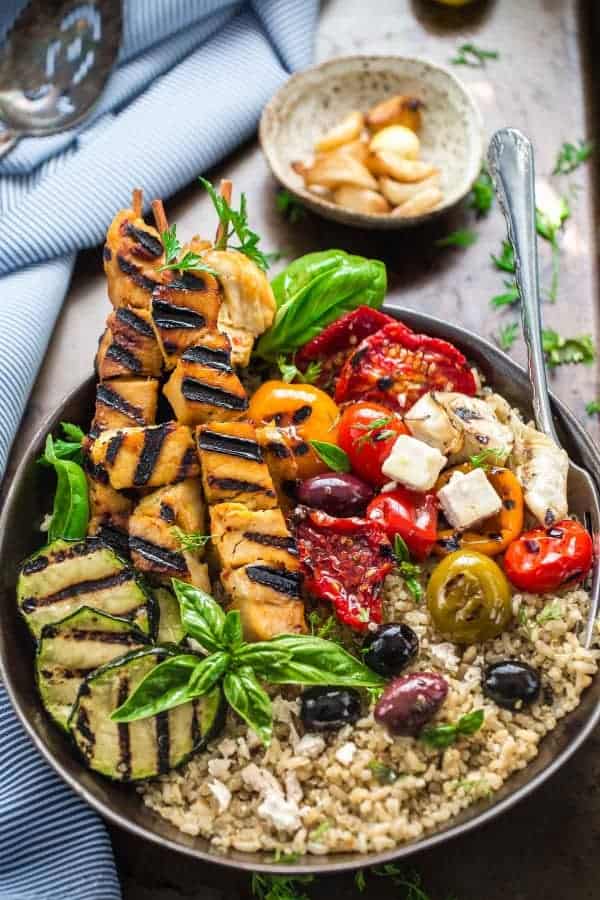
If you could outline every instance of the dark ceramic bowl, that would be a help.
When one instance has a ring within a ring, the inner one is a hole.
[[[204,839],[186,836],[144,806],[133,787],[114,784],[87,770],[72,753],[68,741],[44,714],[36,689],[33,673],[33,644],[15,606],[15,586],[19,563],[40,545],[39,524],[51,505],[51,484],[41,467],[35,465],[47,432],[54,429],[62,419],[87,427],[93,412],[94,380],[90,377],[61,404],[31,443],[15,475],[0,520],[0,670],[17,713],[40,752],[68,784],[104,817],[142,837],[199,859],[251,871],[327,873],[374,865],[403,857],[466,832],[497,816],[534,790],[569,758],[600,720],[600,678],[596,678],[577,709],[560,721],[556,729],[541,742],[539,756],[524,769],[513,775],[491,799],[475,803],[436,832],[414,842],[383,853],[318,856],[305,856],[292,865],[272,863],[272,854],[214,853]],[[528,374],[494,346],[460,328],[416,312],[387,309],[417,330],[453,341],[481,370],[495,389],[526,414],[531,414]],[[559,435],[571,457],[594,473],[600,473],[600,455],[584,429],[564,405],[553,399]]]

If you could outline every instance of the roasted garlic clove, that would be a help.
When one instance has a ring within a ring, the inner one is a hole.
[[[390,206],[386,200],[382,195],[375,191],[365,188],[356,187],[352,185],[342,185],[333,193],[333,198],[336,203],[348,209],[359,213],[368,214],[384,214],[390,212]]]
[[[293,168],[302,175],[307,186],[318,184],[328,188],[334,189],[343,184],[347,184],[377,190],[377,181],[365,166],[350,154],[345,154],[338,150],[334,152],[317,156],[312,165],[308,166],[294,164]]]
[[[419,156],[420,150],[420,143],[419,139],[413,131],[401,125],[393,125],[382,129],[370,141],[369,149],[373,152],[384,151],[388,151],[399,154],[403,158],[416,160]]]
[[[392,206],[399,206],[414,198],[418,194],[431,188],[439,188],[440,173],[436,173],[420,182],[404,183],[395,180],[385,176],[379,177],[379,189]]]
[[[366,165],[370,172],[376,175],[388,176],[398,181],[409,183],[421,181],[439,172],[432,164],[417,160],[409,160],[394,152],[384,150],[369,154]]]
[[[396,95],[377,104],[368,111],[366,118],[366,124],[372,131],[376,132],[390,125],[401,125],[418,132],[421,126],[421,110],[425,104],[418,98],[404,95]]]
[[[359,137],[364,126],[364,118],[362,113],[358,111],[353,111],[346,118],[323,135],[315,144],[315,149],[318,153],[331,151],[343,145],[355,140]]]
[[[443,195],[438,187],[432,186],[419,192],[413,197],[393,210],[392,215],[396,217],[408,218],[420,216],[428,212],[438,206],[443,199]]]

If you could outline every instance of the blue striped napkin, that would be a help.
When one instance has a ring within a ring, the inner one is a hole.
[[[78,250],[99,244],[116,210],[128,205],[133,186],[143,187],[146,198],[170,196],[254,133],[262,106],[287,77],[288,72],[310,64],[319,0],[256,0],[234,3],[229,0],[124,0],[124,37],[118,65],[90,119],[77,129],[46,138],[22,140],[0,166],[0,476],[4,473],[7,457],[66,292]],[[100,820],[44,765],[13,715],[5,692],[0,686],[0,900],[117,900],[120,895],[109,839]],[[0,41],[24,4],[24,0],[1,0]]]

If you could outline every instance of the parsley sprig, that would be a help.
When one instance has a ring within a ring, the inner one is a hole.
[[[419,580],[422,570],[420,565],[412,562],[408,548],[402,537],[397,533],[394,538],[394,546],[393,551],[396,562],[396,572],[404,579],[406,586],[416,603],[420,603],[423,596],[423,589]]]
[[[507,455],[505,448],[498,447],[496,448],[486,448],[478,453],[469,457],[469,461],[472,467],[485,469],[491,466],[496,466],[501,465]]]
[[[501,327],[498,333],[494,338],[502,350],[506,352],[510,350],[517,339],[520,327],[518,322],[511,322]]]
[[[514,248],[509,240],[503,240],[502,245],[502,250],[499,256],[491,254],[491,258],[496,268],[514,275],[515,269]]]
[[[551,329],[544,329],[542,333],[542,343],[547,362],[551,368],[566,364],[592,364],[596,357],[596,352],[591,334],[587,334],[566,338],[562,336],[557,332]]]
[[[247,202],[245,194],[241,192],[239,209],[234,209],[226,198],[217,193],[213,185],[207,180],[200,176],[199,180],[208,193],[212,202],[222,227],[221,234],[215,244],[215,250],[221,250],[227,248],[235,249],[245,255],[264,271],[270,267],[267,257],[259,248],[260,237],[257,233],[251,230],[248,224]],[[232,245],[231,240],[235,237],[240,242],[236,245]]]
[[[513,281],[504,280],[505,292],[491,298],[490,304],[497,309],[505,306],[510,306],[514,305],[520,301],[520,295],[514,279]]]
[[[306,371],[302,372],[294,363],[286,358],[282,353],[277,359],[277,364],[284,382],[289,383],[293,381],[304,383],[313,384],[318,378],[322,369],[322,364],[316,361],[311,361],[307,367]]]
[[[159,271],[171,270],[182,271],[204,271],[218,278],[218,273],[212,268],[205,263],[200,255],[192,251],[187,251],[179,258],[178,258],[182,251],[182,247],[177,237],[175,223],[170,228],[162,232],[162,240],[165,252],[166,263],[159,268]]]
[[[451,233],[446,236],[435,241],[435,246],[439,248],[453,247],[466,248],[470,246],[476,242],[478,237],[476,233],[470,229],[460,229]]]
[[[488,213],[493,205],[494,193],[494,189],[492,180],[487,169],[483,167],[477,179],[474,183],[469,198],[468,204],[471,209],[475,210],[478,216],[480,217]]]
[[[485,50],[472,43],[465,43],[457,48],[456,56],[451,59],[451,63],[455,65],[465,65],[471,67],[480,68],[485,67],[487,60],[495,60],[499,58],[499,52],[492,50]]]
[[[592,400],[586,404],[586,411],[588,415],[592,415],[600,413],[600,400]]]
[[[564,142],[557,156],[552,175],[563,175],[570,174],[582,164],[588,160],[594,150],[592,142],[580,140],[577,145],[568,142]]]

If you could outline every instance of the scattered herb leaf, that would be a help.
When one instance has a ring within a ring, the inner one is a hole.
[[[558,154],[553,172],[554,175],[561,174],[570,174],[582,164],[588,160],[592,153],[594,148],[592,142],[580,140],[577,145],[567,142],[563,144]]]
[[[364,892],[366,885],[366,880],[364,870],[360,869],[355,873],[354,882],[357,889],[360,893]]]
[[[474,467],[485,468],[492,466],[501,465],[506,457],[506,449],[499,447],[501,448],[487,448],[476,454],[469,457],[469,462]]]
[[[322,822],[318,827],[308,833],[308,837],[310,841],[318,842],[330,829],[333,823],[327,820]]]
[[[560,602],[557,600],[544,606],[544,607],[536,618],[536,622],[541,625],[543,625],[548,622],[562,619],[563,615],[563,611]]]
[[[491,253],[491,258],[496,268],[512,274],[515,270],[514,250],[510,240],[503,240],[502,245],[502,252],[498,257]]]
[[[161,235],[167,261],[158,271],[172,270],[181,271],[204,271],[218,278],[218,273],[213,269],[204,263],[201,256],[191,251],[187,251],[180,259],[176,259],[181,252],[182,248],[176,233],[176,226],[174,223],[170,228],[165,231]]]
[[[454,247],[466,248],[477,242],[477,234],[469,229],[461,229],[435,241],[435,246],[439,248]]]
[[[309,363],[305,372],[300,371],[293,362],[289,362],[283,354],[277,357],[277,364],[282,376],[282,380],[289,383],[295,380],[301,383],[307,383],[311,384],[315,382],[321,373],[322,366],[321,362],[313,361]]]
[[[564,338],[555,331],[550,329],[544,329],[542,333],[542,340],[543,348],[548,364],[551,368],[566,364],[590,364],[596,359],[596,352],[591,334],[587,334],[569,338]]]
[[[308,442],[323,462],[333,471],[348,473],[351,469],[349,458],[345,451],[335,444],[323,441],[316,440],[312,440]]]
[[[423,589],[419,580],[422,570],[421,566],[411,561],[410,555],[407,545],[400,535],[396,534],[394,538],[394,547],[393,551],[396,562],[396,572],[404,579],[406,586],[416,603],[420,603],[423,597]]]
[[[172,526],[171,531],[176,538],[182,551],[194,553],[202,549],[211,539],[211,535],[202,534],[197,532],[185,532],[177,526]]]
[[[477,212],[478,216],[482,216],[488,213],[492,207],[494,196],[494,191],[493,182],[486,168],[483,167],[472,188],[468,203],[469,207]]]
[[[511,322],[513,323],[508,323],[502,327],[495,338],[496,341],[502,350],[506,352],[510,350],[517,339],[519,334],[520,327],[518,322]]]
[[[360,446],[367,442],[376,442],[384,440],[394,436],[395,432],[386,428],[394,419],[390,416],[384,416],[374,420],[369,423],[356,426],[365,432],[358,439],[357,445]],[[374,432],[378,432],[376,435]]]
[[[594,400],[587,403],[585,408],[588,415],[592,415],[600,413],[600,400]]]
[[[222,235],[215,244],[215,249],[219,250],[230,247],[244,254],[265,272],[269,266],[266,256],[258,247],[260,240],[259,235],[251,230],[248,224],[247,202],[244,192],[240,196],[240,205],[238,210],[233,208],[224,197],[217,193],[213,185],[208,181],[200,176],[199,180],[208,193],[210,197],[222,227]],[[230,242],[234,236],[240,243],[232,246]]]
[[[309,900],[308,895],[300,887],[314,882],[314,875],[271,875],[259,873],[253,873],[251,883],[251,889],[253,896],[259,900]]]
[[[368,764],[368,768],[370,769],[377,780],[381,784],[393,784],[400,776],[398,772],[392,768],[377,760],[373,760]]]
[[[296,224],[304,219],[306,215],[306,209],[299,199],[288,190],[282,189],[278,191],[275,199],[276,209],[292,224]]]
[[[456,781],[453,785],[454,789],[457,790],[461,789],[468,793],[477,793],[477,795],[483,798],[489,797],[493,792],[486,779],[482,778],[478,779],[467,779]]]
[[[274,863],[290,864],[294,864],[300,859],[301,855],[300,853],[291,851],[289,852],[283,851],[279,848],[277,848],[274,853],[273,860]]]
[[[380,867],[375,867],[371,869],[372,874],[381,877],[389,877],[395,885],[402,888],[406,891],[403,900],[430,900],[429,895],[425,892],[420,875],[414,870],[407,871],[403,870],[400,866],[394,863],[387,863]]]
[[[429,726],[422,730],[418,737],[430,746],[441,749],[445,748],[453,744],[460,735],[472,735],[480,729],[484,720],[484,709],[477,709],[460,717],[456,723],[452,723]]]
[[[570,217],[571,213],[570,205],[565,197],[560,197],[554,209],[542,209],[536,206],[536,229],[538,234],[543,238],[553,244],[556,244],[558,233],[566,220]]]
[[[472,43],[465,43],[458,47],[455,57],[451,58],[451,63],[455,65],[463,65],[480,68],[485,66],[487,60],[495,60],[499,58],[499,51],[485,50]]]
[[[520,301],[520,297],[519,292],[514,281],[504,281],[504,286],[508,290],[504,293],[493,297],[490,302],[492,306],[498,308],[509,305],[514,305]]]

